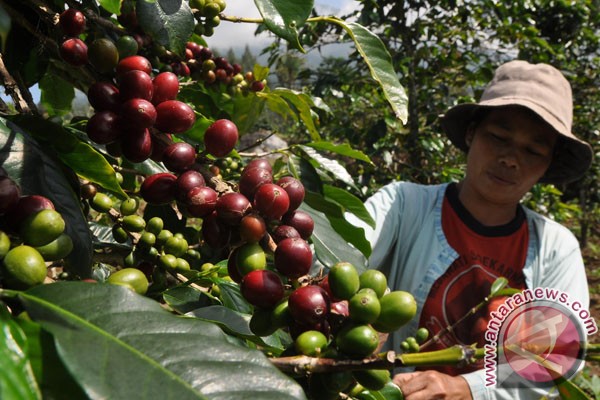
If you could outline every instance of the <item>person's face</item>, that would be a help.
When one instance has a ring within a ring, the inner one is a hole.
[[[531,188],[545,173],[551,162],[557,137],[556,132],[545,123],[524,109],[515,107],[493,109],[477,126],[468,130],[466,140],[469,149],[467,157],[467,170],[464,183],[481,198],[498,205],[516,205]]]

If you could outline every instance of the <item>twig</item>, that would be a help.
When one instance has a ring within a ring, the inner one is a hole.
[[[21,113],[31,113],[31,109],[29,107],[27,102],[23,96],[16,81],[10,74],[6,68],[4,63],[2,54],[0,52],[0,77],[7,93],[14,101],[16,110]]]
[[[22,78],[20,73],[17,71],[14,77],[22,95],[24,99],[27,103],[31,111],[35,114],[39,114],[39,111],[30,92]]]
[[[242,17],[230,16],[222,14],[220,14],[220,17],[221,21],[226,21],[236,23],[250,23],[259,24],[264,23],[264,20],[260,18],[250,18]]]

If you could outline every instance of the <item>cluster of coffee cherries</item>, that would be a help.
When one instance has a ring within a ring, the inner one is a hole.
[[[24,289],[43,283],[47,275],[47,262],[53,262],[60,261],[72,251],[73,247],[72,239],[65,233],[65,222],[60,213],[56,211],[53,202],[45,196],[37,195],[22,195],[19,186],[8,176],[4,170],[0,168],[0,222],[2,226],[0,233],[0,281],[5,288]]]
[[[170,139],[170,135],[184,132],[191,128],[196,120],[193,109],[186,103],[176,100],[179,89],[178,77],[173,72],[162,72],[153,77],[151,63],[143,56],[133,55],[120,60],[116,67],[116,81],[102,81],[93,83],[88,90],[88,100],[96,112],[88,121],[86,131],[89,138],[96,143],[108,145],[107,150],[113,155],[121,155],[130,161],[136,163],[141,162],[151,157],[154,148],[163,149],[163,144]]]
[[[210,48],[194,42],[187,42],[186,47],[185,60],[181,62],[171,64],[171,69],[179,75],[186,76],[190,76],[195,80],[203,83],[207,85],[217,84],[223,84],[232,95],[246,93],[250,91],[257,92],[263,91],[266,85],[266,80],[256,80],[252,71],[244,72],[241,65],[236,63],[231,63],[227,58],[216,56]]]
[[[388,291],[386,275],[376,270],[368,270],[359,274],[351,263],[340,262],[332,266],[324,277],[312,278],[299,285],[295,284],[296,274],[288,275],[289,265],[283,268],[278,259],[279,248],[285,241],[279,243],[274,255],[274,270],[267,267],[244,273],[247,261],[245,257],[237,256],[237,269],[241,276],[241,294],[255,307],[250,322],[250,329],[258,336],[269,336],[279,329],[287,330],[293,338],[293,345],[285,352],[290,355],[297,354],[313,357],[363,359],[372,356],[380,346],[380,333],[391,333],[406,324],[415,316],[417,309],[414,297],[406,291]],[[346,371],[333,379],[331,374],[311,374],[308,384],[308,393],[319,393],[319,398],[338,398],[339,392],[348,389],[357,383],[370,390],[380,390],[390,379],[389,371],[374,369],[358,369],[350,372]],[[293,253],[285,257],[285,263],[295,265],[304,254]],[[344,385],[331,385],[332,381],[340,382],[340,378]],[[423,340],[424,333],[421,329],[417,335]]]
[[[195,11],[194,15],[197,21],[197,24],[195,28],[195,33],[201,36],[209,37],[213,35],[215,26],[216,28],[221,22],[219,15],[226,8],[226,4],[224,0],[190,0],[189,3],[190,7]]]

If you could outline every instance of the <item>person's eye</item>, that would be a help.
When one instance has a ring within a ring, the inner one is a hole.
[[[532,148],[527,148],[526,151],[530,154],[534,156],[541,157],[545,157],[545,153],[539,150]]]
[[[507,139],[504,137],[498,134],[494,133],[490,133],[490,136],[495,140],[501,142],[505,142]]]

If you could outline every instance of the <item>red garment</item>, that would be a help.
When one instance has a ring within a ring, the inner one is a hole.
[[[433,284],[423,308],[419,326],[428,328],[431,337],[443,328],[451,325],[461,318],[488,295],[492,284],[499,276],[509,279],[509,287],[525,289],[525,277],[522,272],[527,253],[528,231],[524,212],[519,206],[514,220],[505,225],[493,227],[488,227],[481,224],[469,213],[459,201],[456,185],[449,185],[445,195],[442,211],[442,228],[451,247],[460,255],[443,275]],[[475,343],[479,346],[485,345],[484,335],[491,310],[485,305],[476,314],[465,319],[439,342],[430,345],[424,351],[441,349],[457,344],[469,345]],[[474,371],[483,367],[479,362],[463,368],[457,368],[453,366],[430,368],[452,375],[456,375]],[[496,300],[494,308],[499,305]]]

